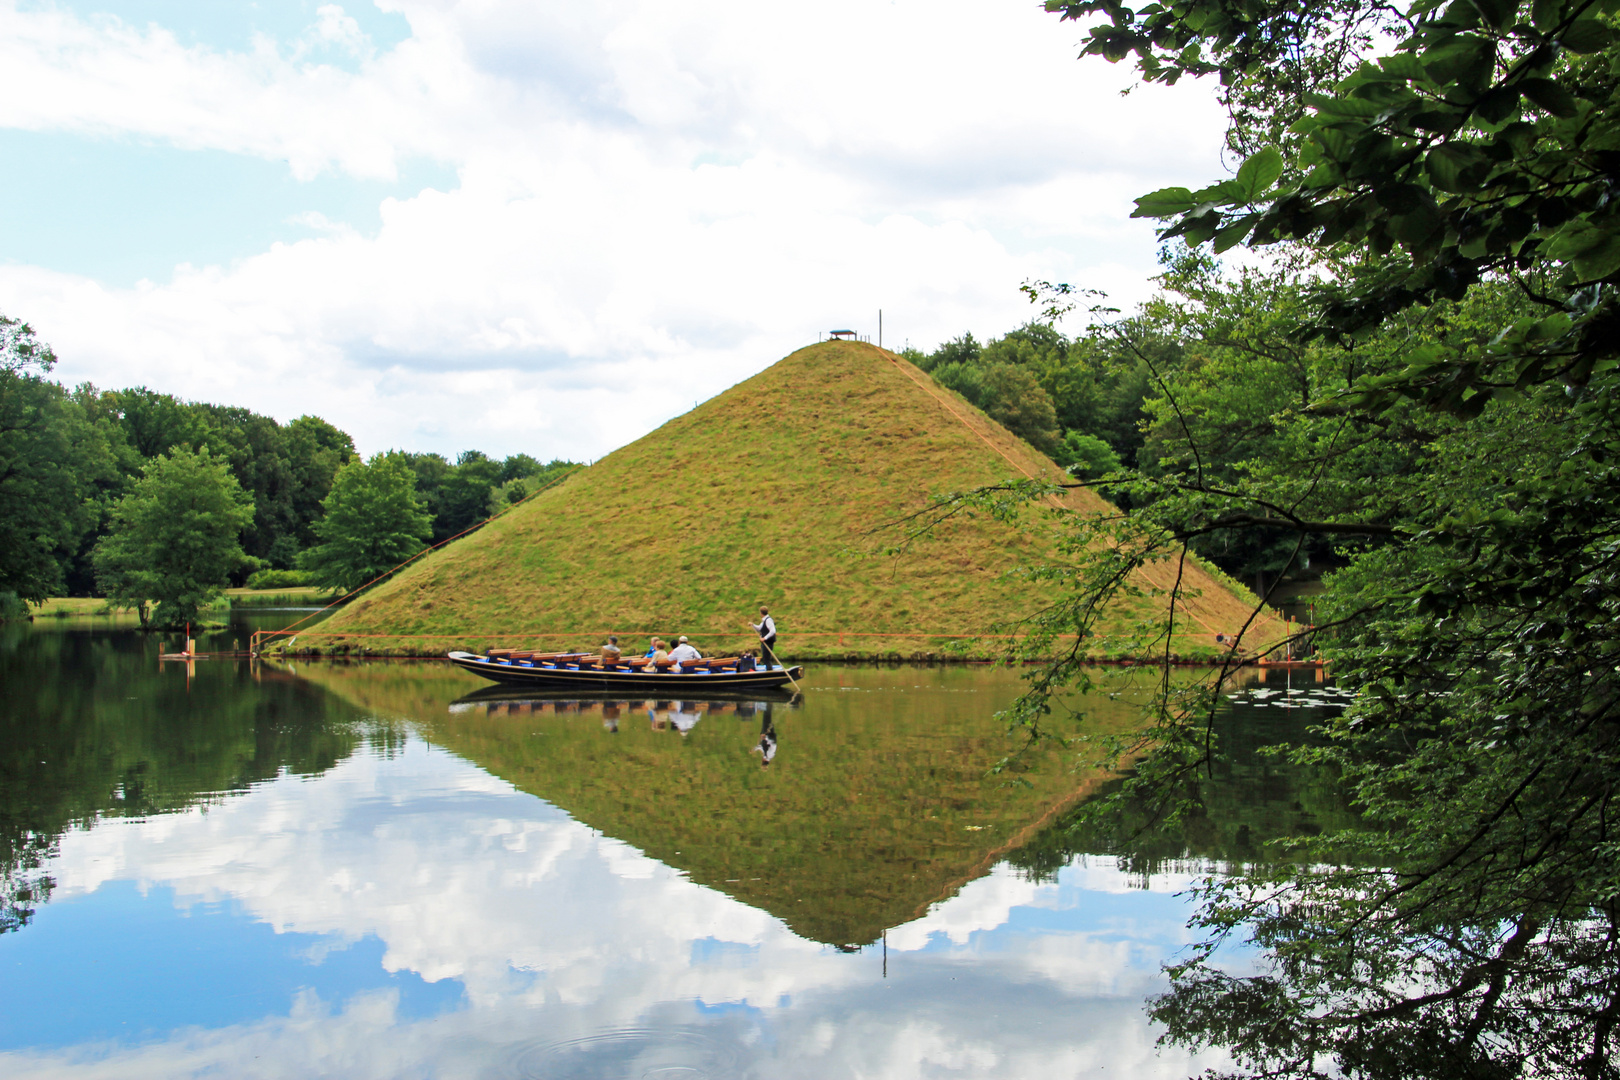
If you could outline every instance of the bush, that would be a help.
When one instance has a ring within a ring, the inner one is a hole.
[[[246,581],[246,587],[252,589],[279,589],[301,587],[311,584],[311,574],[307,571],[291,569],[262,569],[252,574]]]
[[[1116,453],[1109,444],[1097,437],[1075,431],[1069,431],[1054,456],[1058,463],[1066,466],[1071,474],[1083,478],[1097,476],[1118,470],[1123,466]]]

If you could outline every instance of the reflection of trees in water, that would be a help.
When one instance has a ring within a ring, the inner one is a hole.
[[[1223,708],[1216,717],[1213,737],[1223,752],[1206,773],[1186,779],[1176,791],[1123,789],[1123,780],[1104,784],[1092,799],[1069,812],[1008,857],[1008,861],[1036,880],[1050,880],[1077,855],[1117,856],[1121,870],[1142,878],[1191,863],[1232,868],[1290,857],[1288,852],[1272,843],[1280,839],[1354,829],[1357,820],[1346,799],[1338,770],[1328,765],[1306,765],[1264,753],[1264,748],[1286,738],[1305,737],[1307,725],[1323,720],[1326,714],[1302,709]]]
[[[1563,1077],[1597,1080],[1620,1075],[1609,1059],[1620,1002],[1620,931],[1613,904],[1550,906],[1507,920],[1459,918],[1459,908],[1426,900],[1427,916],[1389,898],[1402,885],[1399,874],[1328,868],[1276,877],[1254,872],[1205,885],[1198,927],[1208,935],[1184,965],[1172,969],[1173,989],[1153,1002],[1152,1016],[1167,1028],[1166,1041],[1194,1046],[1215,1042],[1228,1048],[1251,1075],[1388,1077]],[[1266,949],[1266,969],[1259,975],[1235,976],[1211,960],[1211,949],[1235,933]]]
[[[1350,753],[1285,725],[1274,709],[1264,717],[1227,710],[1216,719],[1215,740],[1223,751],[1205,772],[1175,786],[1119,782],[1009,858],[1036,878],[1051,876],[1078,853],[1115,854],[1125,869],[1143,876],[1192,861],[1220,872],[1195,890],[1200,943],[1170,968],[1171,990],[1151,1003],[1166,1040],[1196,1049],[1216,1045],[1231,1051],[1242,1076],[1474,1077],[1620,1078],[1610,1059],[1620,1011],[1620,897],[1600,858],[1611,839],[1602,747],[1522,740],[1442,769],[1394,740],[1369,739]],[[1394,810],[1414,786],[1427,786],[1429,803],[1445,812],[1402,815]],[[1349,803],[1351,792],[1375,812],[1363,823]],[[1228,945],[1247,945],[1254,960],[1236,960]],[[1262,753],[1266,745],[1295,745],[1288,755]]]
[[[63,833],[105,817],[141,817],[178,811],[287,772],[319,774],[350,755],[362,739],[359,731],[338,721],[356,719],[353,711],[301,680],[271,678],[254,685],[244,667],[226,662],[200,665],[190,684],[179,670],[155,671],[153,643],[132,632],[12,632],[0,639],[0,684],[7,688],[0,710],[0,932],[22,928],[54,887],[45,867]]]

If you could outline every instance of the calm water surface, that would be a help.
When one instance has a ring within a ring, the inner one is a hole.
[[[1072,810],[1113,781],[1073,765],[1081,751],[1032,757],[1016,785],[984,776],[1009,745],[992,715],[1019,691],[1019,673],[985,668],[811,667],[802,699],[671,701],[542,698],[489,691],[480,679],[436,663],[159,664],[160,641],[121,627],[67,621],[0,630],[0,1075],[11,1077],[502,1077],[577,1078],[1190,1076],[1220,1062],[1157,1049],[1142,1003],[1164,987],[1160,966],[1187,943],[1185,886],[1230,861],[1260,858],[1268,836],[1331,826],[1343,812],[1330,779],[1287,772],[1248,753],[1277,730],[1322,716],[1333,691],[1277,672],[1228,704],[1221,731],[1237,762],[1210,785],[1205,813],[1172,836],[1071,827]],[[1140,694],[1123,675],[1086,724],[1093,733],[1129,726]],[[286,616],[260,614],[198,644],[223,649]]]

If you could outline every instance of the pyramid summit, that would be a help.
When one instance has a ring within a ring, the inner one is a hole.
[[[995,629],[1043,607],[1045,587],[1008,572],[1047,559],[1056,542],[1054,527],[1038,515],[1019,528],[981,516],[952,518],[909,540],[905,521],[940,495],[1026,478],[1062,481],[1065,474],[1050,460],[898,356],[866,343],[832,340],[805,348],[523,503],[471,535],[427,556],[297,639],[301,650],[432,655],[453,647],[590,648],[611,631],[635,647],[646,634],[689,635],[706,654],[739,649],[756,640],[745,624],[766,604],[781,626],[780,650],[791,657],[921,657],[959,653],[992,657],[1006,650]],[[1180,654],[1212,653],[1215,633],[1235,633],[1251,607],[1190,562],[1183,583],[1198,594]],[[1106,512],[1109,505],[1089,491],[1074,490],[1059,500],[1074,510]],[[1122,621],[1146,614],[1140,599]]]

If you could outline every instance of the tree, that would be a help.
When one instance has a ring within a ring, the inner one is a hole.
[[[159,626],[174,626],[197,621],[200,610],[221,593],[231,573],[249,561],[237,538],[253,518],[253,503],[222,460],[214,458],[206,448],[196,452],[181,448],[152,459],[130,493],[113,508],[110,534],[97,546],[94,559],[99,583],[112,603],[139,609],[144,626],[148,620],[148,605],[156,605],[149,618]]]
[[[1020,365],[1009,363],[991,363],[984,368],[982,381],[983,407],[988,414],[1012,432],[1047,454],[1055,453],[1060,438],[1053,402],[1032,372]]]
[[[37,604],[63,588],[66,567],[83,536],[95,524],[94,483],[108,474],[112,467],[105,440],[76,401],[44,376],[55,364],[55,356],[27,324],[0,315],[0,591]]]
[[[305,553],[301,564],[313,573],[315,583],[340,592],[351,592],[384,575],[424,547],[424,541],[432,535],[432,520],[416,496],[416,479],[410,456],[397,452],[375,455],[370,462],[352,462],[339,469],[324,504],[325,516],[313,526],[322,543]]]
[[[315,545],[317,541],[313,526],[323,513],[322,504],[330,492],[338,469],[358,458],[352,437],[319,417],[306,414],[286,425],[284,435],[293,484],[291,506],[296,533],[283,539],[289,542],[280,551],[272,550],[269,557],[277,565],[290,568],[296,561],[297,553]]]
[[[1075,565],[1047,569],[1057,600],[1035,624],[1031,650],[1051,655],[1063,634],[1084,637],[1097,606],[1127,589],[1129,569],[1225,537],[1290,541],[1289,564],[1311,544],[1327,544],[1344,563],[1323,602],[1337,676],[1359,695],[1319,744],[1278,749],[1338,770],[1364,817],[1361,867],[1334,864],[1349,836],[1295,837],[1299,862],[1211,883],[1196,921],[1209,937],[1179,966],[1154,1010],[1173,1040],[1226,1046],[1241,1071],[1262,1076],[1610,1076],[1620,1002],[1620,854],[1610,826],[1620,809],[1620,301],[1619,58],[1612,2],[1421,0],[1403,11],[1359,0],[1153,3],[1138,9],[1102,0],[1048,7],[1091,24],[1087,54],[1135,61],[1147,81],[1218,74],[1234,120],[1228,143],[1247,152],[1233,178],[1200,188],[1168,188],[1139,198],[1137,214],[1169,221],[1161,236],[1221,252],[1241,243],[1272,247],[1277,264],[1298,271],[1276,304],[1239,282],[1186,282],[1201,298],[1181,311],[1192,344],[1179,367],[1155,369],[1151,467],[1097,484],[1131,506],[1114,522],[1076,521]],[[1220,749],[1209,728],[1219,681],[1189,701],[1165,692],[1138,745],[1146,753],[1120,794],[1174,815]],[[1035,726],[1056,690],[1086,680],[1078,649],[1064,648],[1013,712]],[[1213,949],[1235,935],[1265,950],[1259,975],[1223,971]],[[1017,485],[979,500],[1029,499],[1040,485]]]

